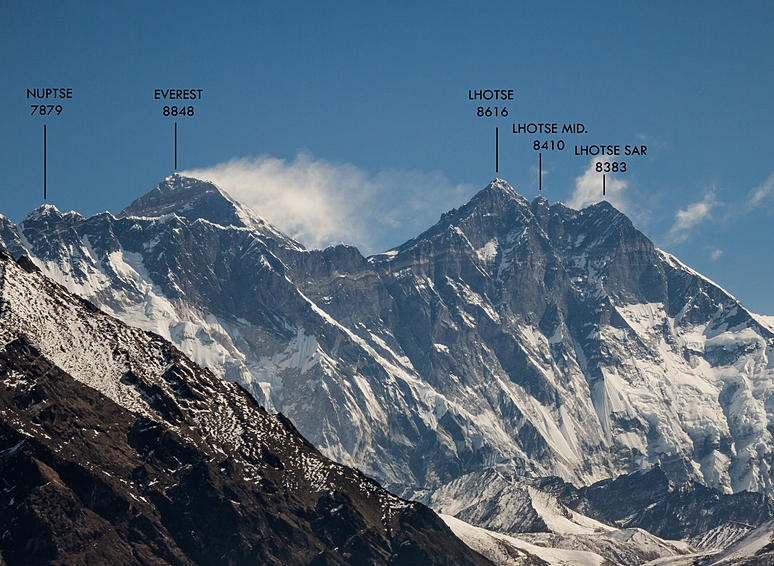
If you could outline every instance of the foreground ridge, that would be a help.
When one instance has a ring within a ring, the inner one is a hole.
[[[243,385],[264,407],[284,414],[327,456],[363,470],[403,497],[417,498],[459,518],[464,509],[481,510],[464,516],[489,529],[508,523],[509,511],[497,502],[511,499],[532,508],[545,498],[514,481],[498,481],[481,490],[491,472],[538,482],[554,477],[579,489],[597,484],[612,494],[611,478],[631,478],[643,516],[622,525],[609,509],[574,508],[568,495],[558,503],[614,527],[654,529],[660,536],[684,538],[700,546],[724,547],[771,517],[774,408],[767,400],[774,383],[774,332],[730,294],[653,245],[623,214],[604,201],[579,211],[540,198],[528,202],[503,180],[495,180],[460,208],[446,212],[434,226],[395,249],[367,258],[349,245],[309,251],[290,244],[272,230],[214,214],[216,209],[178,200],[174,211],[155,216],[96,217],[0,224],[0,241],[16,256],[26,254],[45,273],[122,320],[164,336],[218,376]],[[732,515],[711,504],[726,498],[756,520],[735,531]],[[664,474],[657,484],[661,499],[650,500],[641,474],[651,471]],[[675,525],[705,513],[692,530],[658,530],[655,525]],[[191,190],[177,195],[196,195],[200,181],[188,180]],[[228,203],[221,190],[199,189]],[[528,486],[542,493],[548,485]]]
[[[441,520],[424,506],[397,498],[360,473],[326,459],[301,436],[285,417],[268,415],[245,390],[198,367],[161,337],[130,328],[45,278],[27,259],[17,264],[0,251],[0,466],[2,479],[0,552],[6,564],[65,563],[178,564],[490,564],[455,538]]]

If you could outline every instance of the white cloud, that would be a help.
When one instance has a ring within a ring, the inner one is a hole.
[[[716,261],[723,255],[724,251],[724,250],[720,249],[716,249],[711,252],[711,253],[710,257],[712,261]]]
[[[764,183],[750,191],[748,195],[747,204],[748,210],[756,207],[768,200],[774,200],[774,173],[772,173]]]
[[[712,210],[721,204],[716,198],[714,188],[706,192],[702,200],[690,204],[686,207],[677,211],[674,223],[670,229],[669,235],[674,243],[679,243],[684,241],[688,238],[690,231],[703,222],[712,218]]]
[[[452,184],[443,174],[414,171],[382,171],[373,175],[351,164],[330,162],[302,152],[292,161],[266,156],[236,159],[210,167],[190,170],[180,173],[213,182],[271,223],[309,247],[316,248],[343,242],[356,245],[365,253],[383,250],[401,243],[436,222],[441,213],[464,202],[472,194],[473,186]]]
[[[605,193],[603,197],[603,182],[602,173],[596,172],[596,162],[607,161],[602,158],[594,158],[583,174],[576,178],[575,189],[567,205],[573,208],[579,209],[601,201],[606,200],[623,212],[628,214],[626,201],[623,194],[628,185],[627,181],[607,173],[605,179]]]

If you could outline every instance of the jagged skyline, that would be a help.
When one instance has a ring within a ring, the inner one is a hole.
[[[773,375],[769,363],[774,336],[772,321],[756,316],[714,283],[654,246],[623,214],[604,201],[578,211],[539,197],[529,200],[498,179],[395,250],[367,258],[348,246],[306,251],[212,184],[174,174],[116,215],[62,214],[49,204],[38,208],[21,225],[0,225],[0,244],[20,262],[0,261],[5,332],[20,333],[62,368],[100,390],[123,392],[137,381],[127,372],[122,349],[110,345],[118,320],[151,332],[144,340],[168,341],[218,376],[238,383],[270,412],[282,412],[309,441],[334,460],[357,467],[396,494],[430,504],[461,538],[491,549],[491,536],[458,520],[503,533],[518,547],[553,556],[554,549],[523,546],[525,533],[551,532],[557,548],[581,549],[629,566],[657,557],[713,548],[728,548],[746,534],[767,540],[750,529],[772,518],[771,417],[767,402]],[[151,403],[162,416],[171,411],[157,396],[116,396],[130,407]],[[55,315],[49,291],[91,316]],[[90,305],[66,296],[66,289],[87,299]],[[85,340],[80,328],[94,329]]]
[[[291,3],[270,7],[260,4],[219,9],[200,2],[157,5],[147,2],[118,7],[79,2],[62,5],[18,4],[3,11],[1,42],[8,87],[0,93],[0,111],[5,127],[0,138],[0,166],[4,173],[3,213],[17,222],[42,200],[42,120],[30,116],[26,88],[66,87],[74,90],[61,115],[48,120],[49,200],[63,210],[116,211],[172,169],[172,119],[162,117],[156,89],[202,89],[194,117],[179,118],[179,170],[204,170],[235,160],[275,160],[274,172],[252,166],[247,172],[263,182],[258,195],[275,194],[273,210],[257,210],[269,218],[276,210],[285,215],[287,231],[309,201],[334,217],[380,227],[387,247],[398,244],[416,226],[469,199],[489,178],[502,176],[530,198],[537,194],[537,161],[531,138],[509,134],[512,122],[584,122],[591,132],[580,140],[568,138],[565,153],[543,153],[543,193],[550,202],[587,202],[601,191],[599,175],[588,175],[589,160],[572,157],[573,143],[643,143],[649,155],[632,163],[629,173],[608,178],[609,200],[624,210],[660,245],[732,290],[758,311],[774,313],[774,302],[765,283],[774,277],[765,242],[771,241],[774,182],[767,143],[774,124],[768,94],[772,89],[771,4],[754,1],[739,7],[686,3],[668,7],[602,4],[592,11],[569,1],[550,6],[443,3],[380,6],[351,2],[328,6]],[[476,118],[468,90],[511,87],[516,93],[507,118],[495,120]],[[321,234],[306,230],[307,245],[340,240],[363,245],[349,234],[331,229]],[[500,128],[499,172],[494,170],[494,125]],[[286,179],[294,179],[292,189],[282,193]]]

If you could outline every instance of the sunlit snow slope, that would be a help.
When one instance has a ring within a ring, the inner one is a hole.
[[[652,244],[621,212],[604,202],[579,211],[541,199],[528,202],[503,180],[495,180],[466,205],[443,215],[437,224],[397,249],[365,259],[351,246],[307,251],[208,183],[174,175],[116,217],[106,213],[87,219],[43,206],[18,225],[0,222],[1,243],[14,255],[25,253],[48,275],[123,320],[168,337],[185,352],[224,378],[242,383],[271,410],[282,411],[326,455],[358,467],[402,493],[422,497],[466,474],[498,470],[537,477],[555,475],[579,485],[660,465],[675,481],[698,480],[723,492],[772,491],[774,408],[774,334],[767,320],[750,314],[733,296]]]

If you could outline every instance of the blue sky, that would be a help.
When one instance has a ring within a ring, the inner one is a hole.
[[[599,176],[587,172],[590,160],[571,155],[574,143],[647,143],[649,156],[633,160],[627,173],[608,178],[609,200],[626,211],[651,239],[732,292],[752,310],[773,315],[774,165],[770,135],[774,128],[774,8],[771,3],[667,2],[529,2],[224,2],[136,2],[112,6],[95,2],[4,2],[0,3],[0,46],[3,87],[0,91],[0,166],[3,178],[0,212],[17,221],[42,202],[42,124],[47,123],[49,203],[88,215],[104,210],[116,212],[169,174],[172,168],[172,119],[161,117],[161,104],[152,97],[155,88],[203,88],[194,118],[179,118],[179,168],[216,177],[258,212],[313,246],[342,240],[372,252],[395,246],[436,220],[442,211],[460,205],[495,176],[503,177],[529,199],[537,195],[537,159],[529,137],[510,134],[512,122],[581,121],[591,130],[585,137],[564,137],[568,147],[563,153],[543,152],[543,195],[550,200],[581,204],[594,198]],[[508,103],[509,118],[477,119],[466,91],[476,88],[514,88],[517,100]],[[59,117],[30,117],[26,88],[73,87],[74,96]],[[500,172],[494,172],[494,126],[500,126]]]

